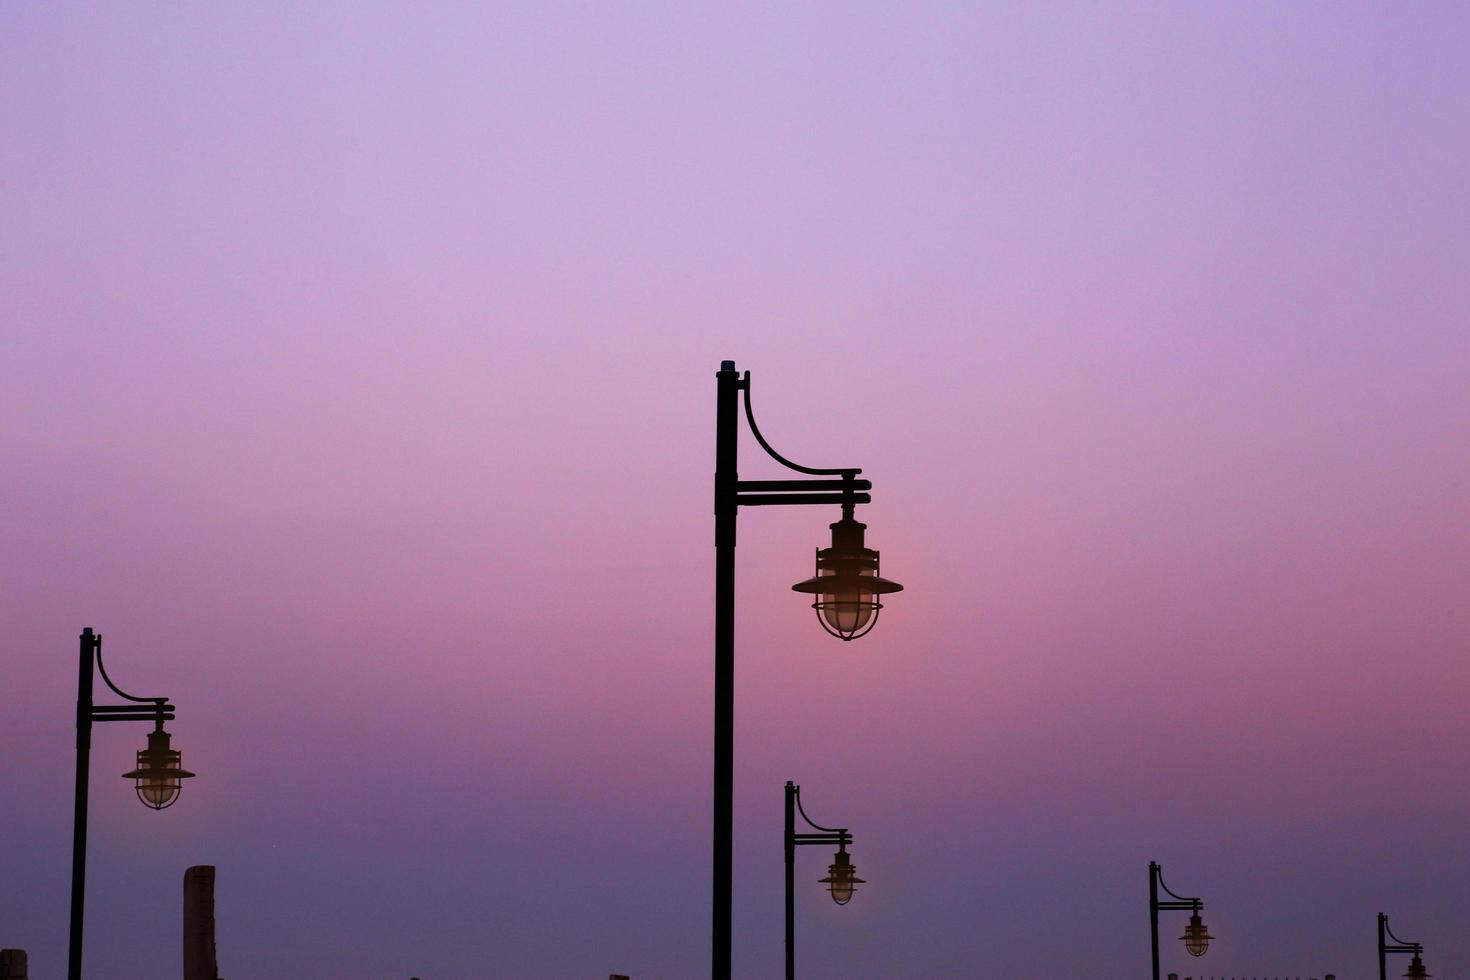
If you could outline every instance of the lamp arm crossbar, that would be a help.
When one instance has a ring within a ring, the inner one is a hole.
[[[144,708],[131,705],[94,705],[92,709],[93,715],[100,716],[122,713],[139,713],[156,714],[160,712],[173,713],[177,708],[165,699],[153,699],[154,706],[150,708]]]
[[[1197,912],[1202,909],[1202,903],[1197,901],[1182,901],[1180,902],[1155,902],[1155,908],[1161,911],[1186,911]]]
[[[95,641],[95,658],[98,669],[104,681],[113,692],[126,700],[141,703],[156,703],[161,704],[167,700],[163,698],[146,698],[134,696],[123,691],[112,682],[105,669],[102,656],[102,638],[99,633]]]
[[[738,493],[798,492],[819,492],[823,491],[842,492],[867,491],[872,489],[871,481],[843,478],[839,479],[794,480],[737,480],[736,487]]]
[[[828,845],[835,843],[846,845],[852,843],[852,835],[844,831],[839,833],[821,834],[793,834],[789,841],[794,845],[812,845],[823,844]]]
[[[751,432],[758,443],[772,459],[792,470],[813,475],[827,475],[854,476],[861,472],[861,468],[811,468],[794,463],[776,452],[763,437],[755,421],[751,403],[750,372],[743,373],[740,385],[744,392],[744,403],[746,419]]]
[[[838,492],[836,493],[754,493],[738,493],[737,504],[741,506],[779,505],[818,505],[822,506],[835,505],[866,504],[872,500],[868,493],[854,493]]]
[[[846,828],[831,828],[815,824],[805,813],[801,803],[800,792],[800,787],[796,787],[794,795],[797,810],[803,819],[808,825],[817,830],[835,834],[847,834]]]
[[[116,721],[142,721],[156,723],[174,720],[176,716],[173,711],[151,712],[144,712],[140,711],[128,713],[108,713],[99,715],[94,714],[91,720],[98,723]]]

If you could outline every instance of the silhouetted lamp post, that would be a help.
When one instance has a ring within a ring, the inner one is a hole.
[[[1430,977],[1421,959],[1422,943],[1406,943],[1394,935],[1388,926],[1387,915],[1378,913],[1378,952],[1380,980],[1387,980],[1387,953],[1408,953],[1413,956],[1407,971],[1403,976],[1408,980],[1419,980]]]
[[[165,721],[174,719],[175,707],[164,698],[139,698],[122,691],[109,679],[101,657],[101,635],[86,627],[80,637],[77,718],[77,760],[74,805],[74,824],[68,970],[69,980],[80,980],[82,951],[90,745],[92,723],[107,721],[151,721],[156,728],[148,735],[147,748],[136,752],[136,768],[122,775],[134,780],[138,799],[154,810],[170,806],[179,795],[181,780],[195,775],[180,768],[181,754],[169,746],[169,734],[162,728]],[[94,673],[100,673],[108,688],[132,705],[94,705],[93,700]]]
[[[737,514],[741,506],[840,505],[842,518],[831,526],[831,547],[817,550],[815,576],[792,587],[796,591],[815,596],[812,604],[825,631],[844,640],[852,640],[872,630],[882,606],[879,596],[900,591],[902,586],[878,576],[878,552],[866,547],[862,536],[866,526],[854,520],[854,506],[870,502],[868,481],[857,479],[860,468],[816,469],[795,464],[774,451],[756,427],[751,406],[749,373],[738,374],[733,361],[723,361],[717,376],[717,419],[714,500],[716,532],[715,617],[715,672],[712,913],[712,978],[727,980],[731,971],[733,786],[734,582]],[[753,438],[772,459],[795,472],[837,479],[745,481],[738,478],[739,402],[744,391],[744,415]]]
[[[846,849],[853,839],[846,828],[828,828],[817,825],[806,815],[800,801],[800,787],[789,781],[785,785],[784,839],[785,875],[785,975],[788,980],[794,979],[794,870],[795,848],[801,845],[837,845],[838,849],[828,870],[828,876],[818,881],[827,886],[834,903],[844,905],[850,901],[857,885],[866,883],[864,879],[858,878]],[[795,819],[798,812],[804,822],[818,833],[797,833]]]
[[[1202,901],[1197,898],[1187,898],[1177,895],[1167,888],[1162,879],[1160,864],[1149,862],[1149,897],[1151,928],[1152,972],[1153,980],[1160,980],[1159,911],[1190,911],[1191,916],[1184,935],[1180,937],[1190,955],[1199,957],[1207,951],[1211,937],[1201,919]],[[1160,888],[1174,900],[1159,901]]]

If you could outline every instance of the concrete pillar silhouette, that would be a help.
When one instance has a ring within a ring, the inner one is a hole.
[[[17,949],[2,949],[0,953],[0,980],[28,980],[28,958],[25,950]]]
[[[216,956],[214,900],[215,866],[189,867],[184,876],[183,941],[183,980],[219,980]]]

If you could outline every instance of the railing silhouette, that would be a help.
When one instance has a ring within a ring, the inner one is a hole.
[[[1294,975],[1260,974],[1262,975],[1198,976],[1185,976],[1183,980],[1319,980],[1315,977]],[[1321,980],[1336,980],[1336,975],[1330,973],[1322,975]],[[1168,973],[1168,980],[1181,980],[1177,973]]]

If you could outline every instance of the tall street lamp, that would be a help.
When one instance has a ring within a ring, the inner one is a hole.
[[[1387,980],[1387,953],[1408,953],[1413,956],[1407,971],[1403,976],[1408,980],[1419,980],[1430,977],[1421,959],[1422,943],[1406,943],[1395,936],[1389,928],[1386,914],[1378,913],[1378,956],[1380,980]]]
[[[177,799],[183,779],[196,775],[181,768],[181,753],[169,746],[170,737],[163,727],[165,721],[174,719],[175,707],[165,698],[141,698],[125,693],[110,681],[101,657],[101,636],[88,627],[80,634],[77,716],[77,758],[75,792],[68,971],[68,980],[80,980],[83,931],[90,742],[92,723],[108,721],[151,721],[155,727],[148,737],[146,748],[136,753],[136,768],[122,775],[135,781],[135,791],[140,801],[152,809],[165,809]],[[108,688],[132,705],[94,705],[93,700],[94,673],[100,673]]]
[[[837,845],[838,849],[828,870],[828,876],[818,881],[828,886],[831,897],[837,905],[846,905],[851,898],[857,885],[866,883],[864,879],[858,878],[846,850],[853,840],[847,828],[829,828],[816,825],[805,813],[800,801],[800,787],[789,781],[785,784],[784,842],[785,875],[785,980],[794,980],[794,870],[795,848],[801,845]],[[802,820],[817,833],[796,833],[795,818],[798,812]]]
[[[1198,957],[1204,955],[1212,938],[1201,920],[1202,902],[1199,898],[1187,898],[1176,894],[1167,888],[1162,879],[1160,864],[1149,862],[1149,897],[1151,928],[1152,970],[1153,980],[1160,980],[1159,921],[1159,911],[1188,911],[1192,914],[1184,935],[1180,937],[1190,955]],[[1175,901],[1159,901],[1160,888]]]
[[[712,915],[712,978],[729,980],[731,968],[733,786],[734,587],[737,514],[741,506],[840,505],[842,518],[831,525],[831,547],[817,550],[815,576],[792,587],[796,591],[814,595],[813,607],[824,630],[841,639],[850,641],[872,630],[882,606],[879,596],[901,590],[902,586],[878,576],[878,552],[864,546],[864,525],[854,519],[854,506],[870,502],[870,481],[856,479],[859,468],[820,469],[801,466],[782,457],[764,440],[752,416],[749,373],[737,374],[734,361],[725,360],[717,374],[716,465],[714,488],[716,544],[715,593],[715,669]],[[767,454],[778,463],[800,473],[838,479],[745,481],[738,478],[739,401],[744,392],[744,415],[752,435]]]

